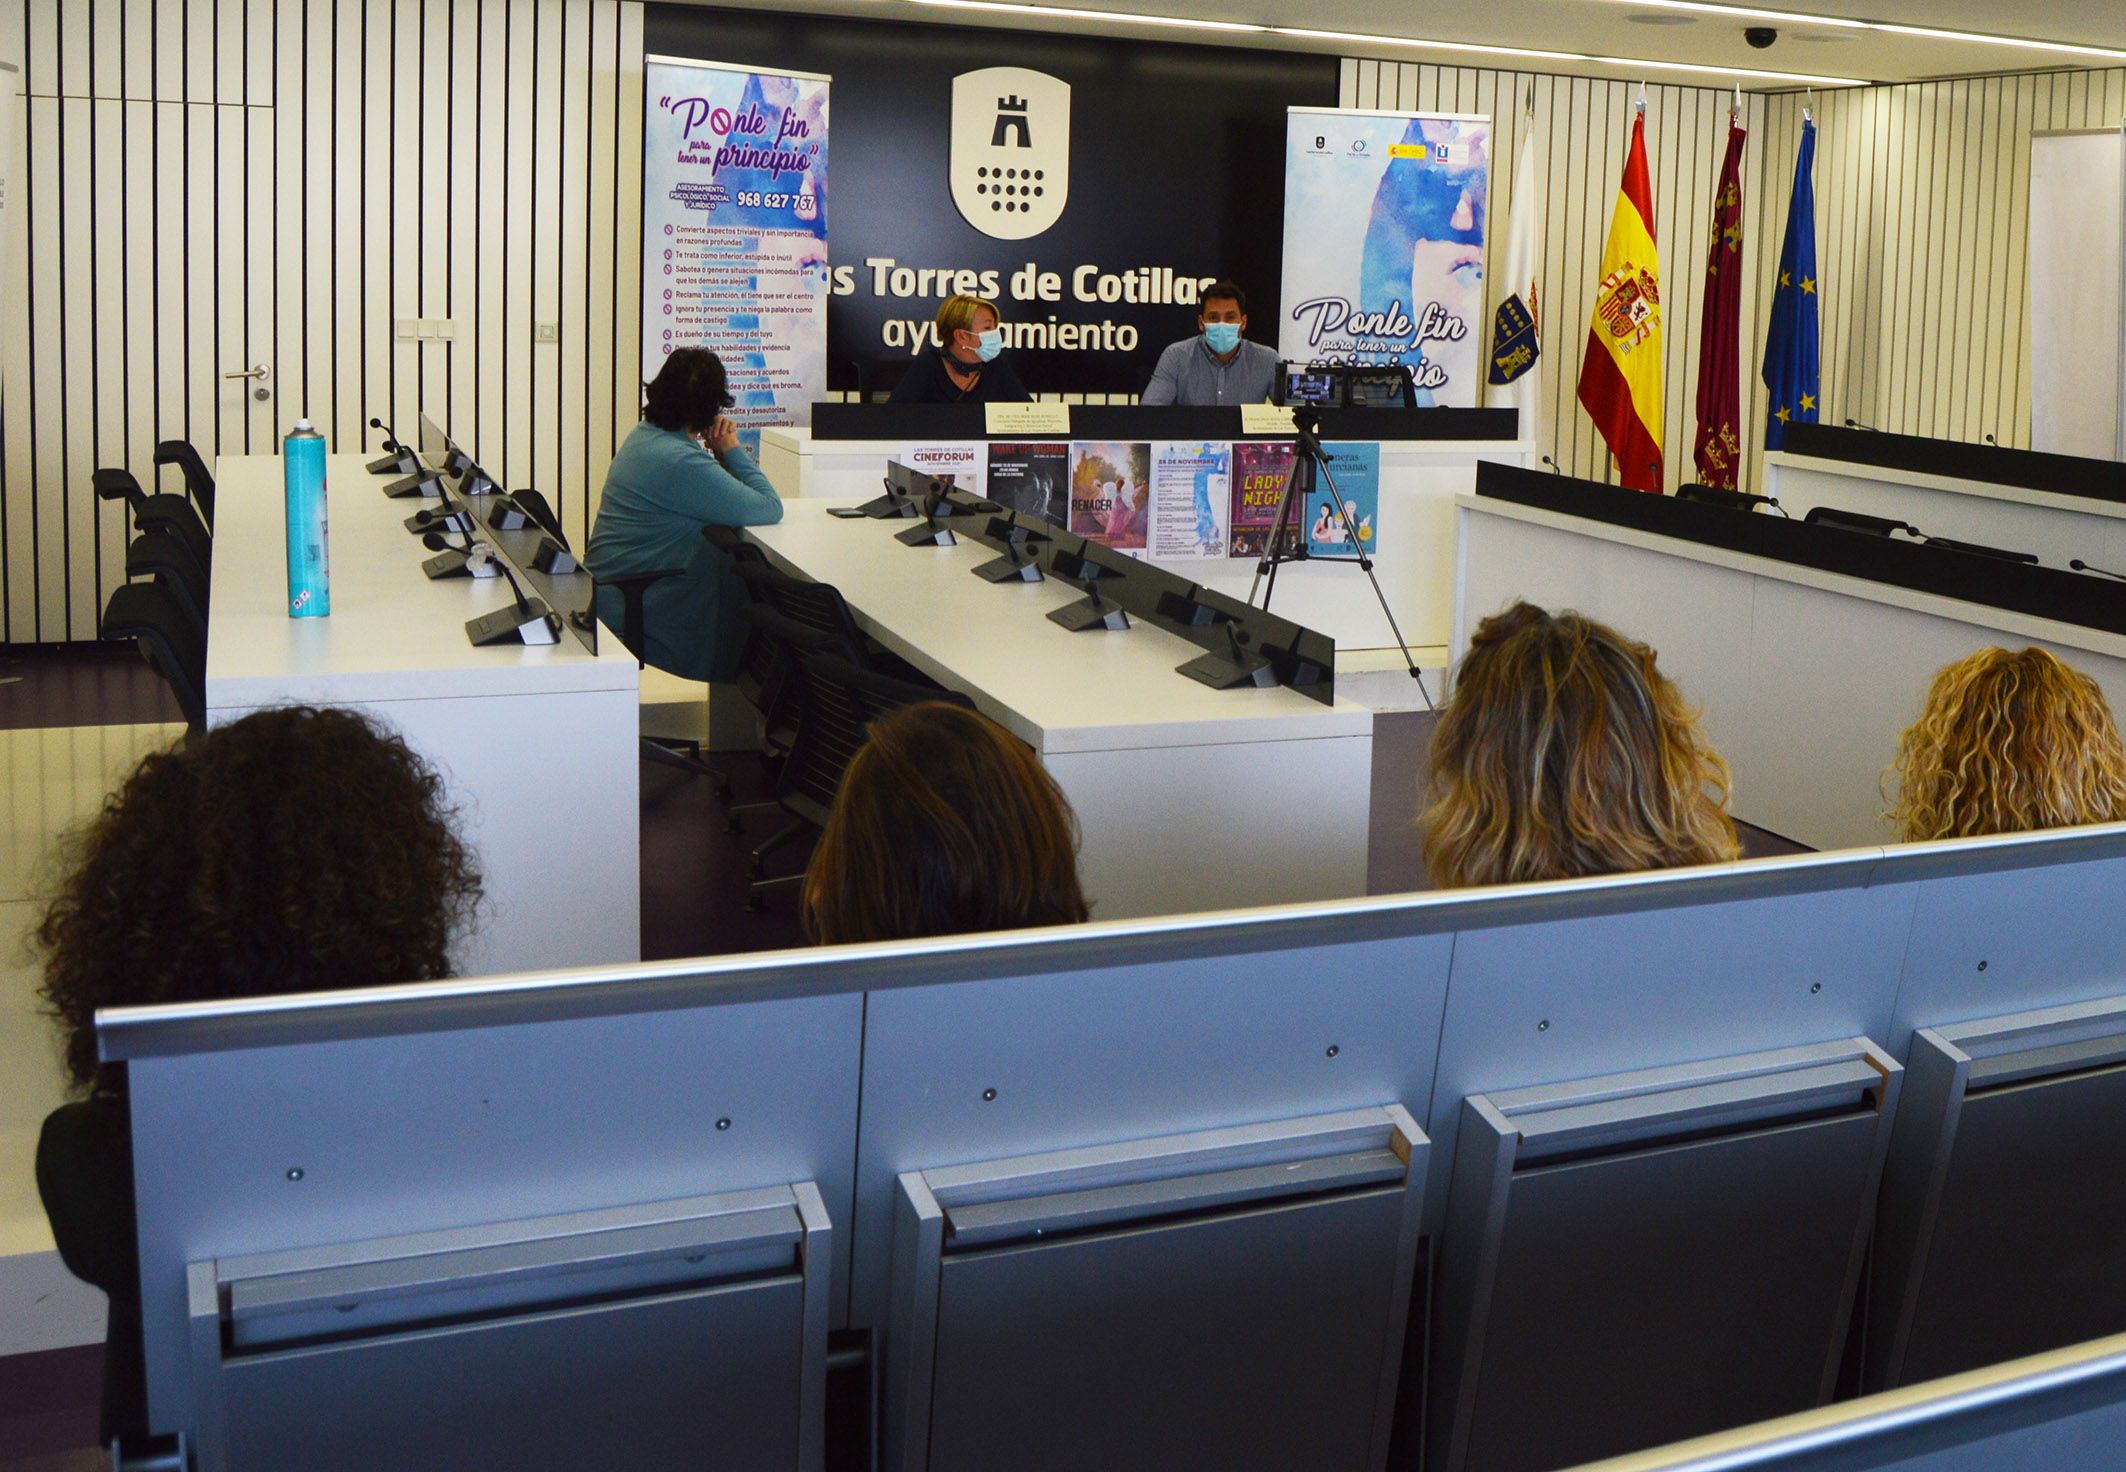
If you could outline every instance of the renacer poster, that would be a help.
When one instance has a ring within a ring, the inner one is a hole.
[[[1283,269],[1278,351],[1287,361],[1409,365],[1419,406],[1475,406],[1479,401],[1482,366],[1483,274],[1491,128],[1489,117],[1294,108],[1288,111]]]
[[[736,403],[731,412],[749,449],[757,453],[761,426],[808,422],[809,406],[826,391],[828,78],[657,57],[645,66],[643,329],[643,376],[652,379],[675,347],[707,346],[723,361]]]

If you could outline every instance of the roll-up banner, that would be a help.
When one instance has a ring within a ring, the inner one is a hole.
[[[810,403],[825,397],[828,264],[828,76],[651,56],[645,66],[642,376],[651,380],[674,348],[705,346],[723,361],[736,402],[731,412],[747,448],[756,453],[762,426],[809,423]]]
[[[1477,406],[1483,369],[1483,277],[1492,120],[1483,116],[1294,107],[1288,110],[1280,354],[1286,361],[1408,365],[1413,371],[1418,405]]]

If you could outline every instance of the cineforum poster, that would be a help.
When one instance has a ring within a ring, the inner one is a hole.
[[[809,423],[809,405],[825,396],[828,265],[828,77],[653,56],[645,65],[642,372],[647,382],[676,347],[701,346],[714,351],[726,367],[742,441],[756,454],[762,426]]]
[[[1288,111],[1282,299],[1277,342],[1286,361],[1409,365],[1419,406],[1476,406],[1483,368],[1484,258],[1492,122],[1485,116],[1294,108]]]

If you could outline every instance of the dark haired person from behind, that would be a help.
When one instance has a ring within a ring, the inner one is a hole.
[[[109,1295],[102,1438],[143,1436],[147,1425],[127,1094],[123,1066],[99,1062],[94,1029],[96,1009],[350,988],[441,978],[450,974],[450,947],[478,903],[482,881],[451,824],[439,777],[400,741],[349,711],[288,708],[260,712],[144,761],[71,844],[65,877],[36,934],[47,961],[41,994],[63,1034],[65,1066],[79,1097],[45,1120],[35,1157],[38,1188],[66,1267]]]
[[[1004,349],[1000,317],[996,304],[978,297],[957,294],[943,301],[935,318],[937,343],[918,354],[889,397],[893,403],[951,403],[1028,402],[1032,396],[1020,381]]]
[[[734,403],[720,359],[704,348],[673,350],[647,389],[643,419],[623,442],[611,463],[586,552],[587,565],[600,579],[678,568],[685,574],[650,584],[644,595],[644,648],[634,652],[657,668],[694,680],[725,680],[735,671],[743,641],[743,624],[724,610],[744,607],[728,557],[700,535],[706,525],[738,527],[779,523],[784,507],[773,487],[739,443],[736,428],[723,412]],[[617,590],[600,586],[597,605],[598,619],[617,634],[624,631],[624,601]]]
[[[1739,858],[1738,834],[1726,809],[1731,774],[1673,683],[1658,669],[1654,650],[1576,612],[1551,613],[1524,602],[1481,622],[1458,669],[1451,698],[1436,725],[1429,752],[1434,801],[1423,816],[1425,862],[1436,885],[1447,887],[1525,882],[1725,862]]]
[[[1237,284],[1223,279],[1205,288],[1201,294],[1197,333],[1164,349],[1140,401],[1143,405],[1229,406],[1269,402],[1279,361],[1276,350],[1243,337],[1248,322],[1245,293]]]
[[[812,940],[829,944],[960,934],[1083,922],[1089,917],[1077,870],[1077,821],[1059,787],[1029,749],[987,718],[956,705],[926,701],[877,718],[843,780],[807,873],[802,904],[805,927]]]

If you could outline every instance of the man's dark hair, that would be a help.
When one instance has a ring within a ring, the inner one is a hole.
[[[1199,296],[1199,313],[1213,299],[1220,298],[1233,300],[1244,317],[1247,313],[1247,301],[1245,292],[1238,284],[1230,280],[1220,279],[1202,290]]]
[[[707,429],[735,401],[729,392],[724,366],[713,352],[700,348],[681,348],[670,353],[655,378],[646,387],[645,417],[662,429],[684,432]]]

